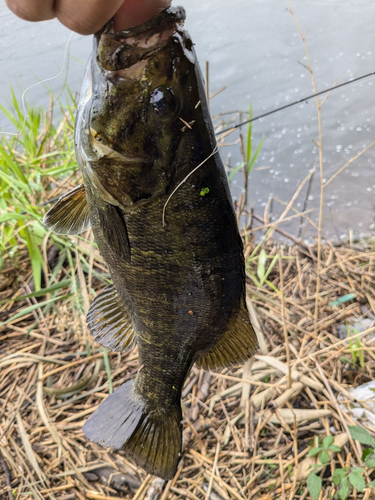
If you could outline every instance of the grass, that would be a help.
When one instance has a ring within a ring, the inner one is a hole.
[[[166,483],[153,478],[134,466],[123,454],[102,449],[84,439],[81,429],[84,422],[104,398],[127,379],[134,377],[138,364],[137,351],[124,355],[108,352],[93,342],[86,330],[85,313],[96,292],[108,283],[108,273],[89,232],[78,238],[62,238],[46,232],[41,225],[42,214],[48,207],[46,201],[67,191],[79,182],[72,152],[72,110],[63,110],[63,123],[47,132],[50,114],[34,111],[27,121],[23,137],[27,137],[28,149],[23,151],[22,137],[0,143],[6,154],[1,160],[2,216],[4,222],[2,231],[3,279],[8,279],[6,287],[0,287],[0,343],[0,469],[0,498],[6,495],[16,498],[152,498],[151,493],[159,488],[161,500],[178,498],[207,499],[267,499],[315,498],[323,492],[323,498],[334,498],[347,487],[347,498],[370,498],[373,468],[363,468],[366,445],[351,436],[349,429],[359,425],[351,413],[350,387],[369,381],[375,373],[374,346],[369,334],[374,328],[362,333],[351,332],[350,341],[338,341],[334,326],[353,318],[374,313],[373,280],[375,254],[372,250],[362,251],[322,243],[318,322],[314,320],[316,298],[317,250],[300,241],[294,246],[278,244],[272,237],[275,231],[283,232],[278,223],[267,225],[242,207],[248,223],[242,230],[245,243],[248,303],[252,321],[260,336],[262,349],[250,364],[216,373],[205,373],[193,368],[184,390],[184,440],[183,457],[175,479]],[[27,228],[40,255],[39,268],[32,262],[35,257],[22,231]],[[335,447],[326,463],[324,444]],[[312,451],[315,446],[322,447],[316,457]],[[40,278],[39,288],[35,279],[36,268]],[[256,243],[255,236],[263,231],[263,236]],[[369,424],[364,423],[370,433],[374,431]],[[353,482],[364,491],[354,490]],[[321,440],[314,446],[315,436]],[[33,133],[35,144],[29,142]]]
[[[254,154],[252,154],[253,150],[252,121],[247,124],[246,146],[241,132],[240,135],[240,145],[243,161],[231,171],[228,175],[229,182],[235,174],[242,169],[244,177],[244,200],[245,198],[244,206],[247,207],[248,201],[248,184],[250,176],[256,161],[259,155],[265,139],[265,137],[263,137],[256,148]],[[251,120],[252,116],[252,106],[250,103],[248,115],[248,119]],[[241,113],[239,117],[240,123],[242,120]]]
[[[344,470],[350,486],[349,474],[354,471],[365,483],[364,491],[355,493],[357,499],[368,498],[369,484],[374,479],[372,469],[361,472],[363,452],[370,446],[349,438],[346,428],[360,425],[352,416],[349,389],[373,378],[375,371],[374,342],[369,334],[374,328],[351,337],[352,346],[359,338],[366,370],[351,362],[352,348],[346,340],[338,341],[334,328],[353,316],[370,315],[372,298],[371,282],[363,286],[364,276],[372,277],[375,255],[373,251],[361,252],[347,248],[322,245],[322,264],[324,271],[320,300],[318,331],[314,331],[314,315],[317,260],[307,247],[286,246],[282,249],[270,240],[258,247],[250,236],[245,250],[249,256],[247,290],[253,324],[258,326],[266,348],[255,357],[250,370],[246,365],[214,373],[202,372],[194,367],[184,389],[184,453],[176,478],[166,483],[155,480],[136,467],[121,453],[112,453],[86,441],[81,432],[82,424],[108,394],[136,373],[138,363],[136,350],[124,356],[109,352],[90,342],[88,351],[83,314],[85,301],[79,276],[71,283],[72,267],[76,270],[79,260],[70,248],[71,259],[66,256],[66,248],[60,249],[54,265],[48,264],[48,278],[55,276],[56,283],[49,299],[37,291],[20,298],[20,285],[15,274],[12,284],[1,293],[0,415],[0,448],[7,473],[0,477],[0,499],[11,489],[17,498],[44,498],[49,494],[59,498],[132,498],[145,499],[152,488],[160,487],[165,499],[190,498],[204,500],[209,490],[209,498],[244,499],[300,498],[308,498],[307,479],[312,472],[320,479],[324,495],[335,495],[338,490],[331,476],[337,470]],[[316,435],[322,444],[327,435],[341,451],[333,453],[324,465],[311,452]],[[106,280],[92,277],[92,286],[88,287],[90,267],[82,270],[90,302]],[[24,258],[19,267],[20,283],[31,283],[31,261]],[[103,478],[102,467],[109,467],[112,474],[126,477],[127,482],[109,484]],[[333,306],[333,302],[348,293],[348,287],[358,299]],[[107,276],[95,254],[91,271]],[[276,255],[279,265],[274,265],[265,281],[260,283]],[[12,265],[7,259],[3,271],[7,271]],[[370,433],[375,432],[369,424],[364,423]],[[257,277],[258,284],[250,277],[250,272]],[[289,362],[286,355],[287,344],[290,352]],[[342,406],[341,414],[337,408],[337,400]],[[289,385],[288,372],[294,373]],[[354,498],[352,489],[347,498]],[[317,334],[321,340],[316,347]]]
[[[362,368],[365,368],[365,363],[362,348],[361,341],[357,334],[359,333],[354,327],[352,332],[348,324],[347,325],[347,331],[348,341],[351,352],[352,361],[355,367],[357,364]],[[353,332],[355,338],[354,343],[350,340]]]
[[[356,405],[369,412],[369,401],[358,402],[349,390],[375,378],[374,325],[361,333],[347,326],[348,338],[340,340],[335,327],[349,324],[351,319],[375,318],[375,250],[371,247],[359,249],[323,241],[317,226],[318,245],[309,246],[280,226],[292,217],[308,220],[308,213],[296,210],[295,200],[314,173],[309,174],[289,202],[278,221],[270,222],[266,210],[263,216],[247,207],[245,196],[237,202],[238,218],[242,223],[247,278],[247,305],[260,341],[260,353],[244,365],[212,373],[193,368],[183,390],[183,453],[175,479],[165,482],[146,474],[120,452],[116,453],[87,442],[82,433],[82,424],[106,396],[137,373],[138,357],[136,349],[125,355],[109,352],[94,343],[87,331],[85,315],[93,298],[108,282],[109,274],[89,232],[75,238],[59,237],[44,230],[41,220],[50,202],[80,183],[73,152],[73,117],[75,105],[74,99],[61,109],[62,121],[54,127],[52,106],[48,112],[29,108],[21,136],[0,140],[0,248],[1,254],[0,297],[0,499],[95,499],[126,498],[136,500],[199,500],[346,499],[369,500],[375,493],[374,426],[366,419],[358,420],[352,408]],[[262,144],[253,147],[251,125],[238,143],[243,153],[244,179],[250,176]],[[8,118],[19,129],[24,118],[14,95]],[[273,237],[277,233],[286,241],[282,244]]]
[[[46,200],[46,195],[52,195],[58,190],[51,188],[54,184],[61,186],[74,176],[77,168],[74,157],[73,137],[73,104],[63,109],[64,119],[57,130],[52,124],[52,106],[49,113],[28,107],[26,116],[23,115],[13,91],[10,111],[1,106],[1,110],[17,130],[21,130],[20,134],[9,139],[2,135],[0,142],[0,222],[2,223],[0,235],[0,251],[3,258],[12,257],[23,247],[27,248],[31,260],[35,290],[41,290],[44,261],[41,248],[47,232],[42,225],[43,210],[41,206]],[[67,242],[52,234],[53,241],[60,246]]]

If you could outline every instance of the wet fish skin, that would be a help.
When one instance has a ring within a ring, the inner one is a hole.
[[[174,476],[181,448],[181,389],[194,361],[206,368],[217,368],[244,361],[254,353],[258,344],[246,310],[243,249],[224,169],[218,153],[211,156],[216,144],[203,84],[192,41],[186,31],[182,31],[183,9],[167,10],[141,27],[126,32],[112,33],[108,26],[96,36],[93,54],[87,70],[76,122],[76,152],[83,176],[85,190],[74,193],[74,207],[87,203],[89,216],[95,239],[111,273],[113,285],[97,296],[88,314],[88,325],[97,340],[112,349],[122,351],[138,345],[140,369],[134,381],[126,382],[104,401],[84,425],[84,434],[90,439],[104,445],[122,449],[147,471],[167,479]],[[45,222],[58,230],[58,222],[52,209]],[[203,165],[186,178],[204,160]],[[86,227],[81,220],[79,228]]]

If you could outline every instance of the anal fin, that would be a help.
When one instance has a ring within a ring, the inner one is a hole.
[[[90,222],[88,206],[86,198],[85,185],[81,184],[64,195],[60,197],[56,204],[46,213],[43,219],[43,223],[44,227],[58,234],[74,235],[79,234],[87,230],[91,226]]]
[[[88,328],[96,341],[113,351],[120,352],[125,352],[131,350],[135,344],[135,333],[127,310],[125,306],[122,302],[114,285],[113,284],[108,286],[100,293],[95,298],[89,310],[87,317]]]
[[[196,362],[198,366],[207,370],[214,369],[218,369],[242,363],[251,357],[256,351],[258,347],[258,341],[254,330],[251,324],[246,306],[243,304],[240,309],[239,313],[229,323],[226,332],[210,350],[199,357]]]

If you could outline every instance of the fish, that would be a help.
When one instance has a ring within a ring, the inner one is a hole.
[[[182,429],[181,390],[193,364],[210,371],[244,362],[256,352],[258,343],[246,306],[245,267],[242,242],[224,167],[219,154],[204,88],[204,83],[191,37],[184,28],[185,12],[181,6],[164,10],[145,24],[115,33],[111,21],[94,36],[94,46],[86,71],[76,118],[75,133],[76,158],[82,173],[83,183],[60,198],[44,217],[44,227],[61,234],[79,234],[91,227],[100,252],[107,264],[113,282],[94,298],[87,316],[88,327],[95,340],[112,351],[126,352],[137,345],[140,367],[134,380],[127,381],[105,399],[83,426],[84,435],[93,442],[122,451],[147,472],[168,480],[174,476],[181,455]]]

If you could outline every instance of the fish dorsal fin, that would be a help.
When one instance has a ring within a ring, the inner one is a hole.
[[[114,285],[112,283],[96,296],[89,310],[87,317],[88,328],[96,341],[113,351],[120,352],[130,351],[135,346],[135,333],[126,307],[122,302]]]
[[[46,213],[43,219],[43,223],[44,227],[58,234],[74,235],[79,234],[87,230],[90,226],[89,212],[86,198],[85,185],[81,184],[64,195],[60,197],[56,204]]]
[[[242,363],[251,357],[256,351],[258,347],[258,341],[254,330],[250,322],[248,312],[244,303],[239,312],[229,324],[225,333],[219,340],[217,344],[209,351],[201,355],[196,361],[198,366],[207,370],[214,369],[218,369]]]

